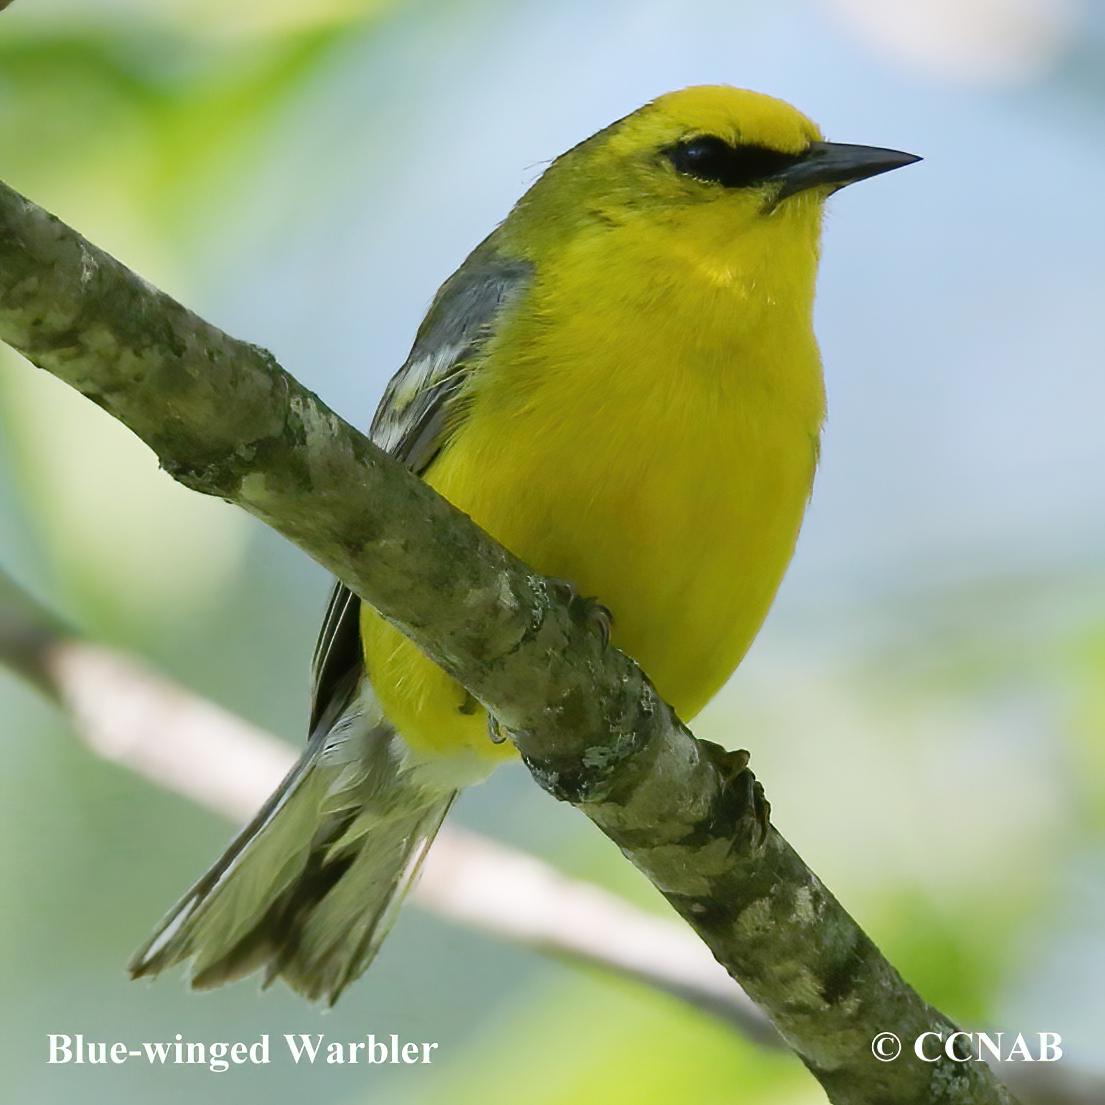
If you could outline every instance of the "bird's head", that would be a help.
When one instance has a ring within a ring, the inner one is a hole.
[[[777,248],[780,236],[815,252],[823,200],[847,184],[917,161],[915,156],[888,149],[825,142],[817,125],[786,102],[758,93],[724,86],[698,86],[664,95],[602,130],[556,159],[518,205],[515,216],[530,241],[561,249],[565,241],[623,227],[637,234],[685,235],[694,248],[709,254],[734,247],[756,253]]]

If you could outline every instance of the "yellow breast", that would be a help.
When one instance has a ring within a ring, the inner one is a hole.
[[[687,238],[693,227],[672,227],[669,241],[650,239],[647,247],[665,259],[659,267],[633,250],[611,251],[605,239],[580,240],[535,282],[530,305],[499,336],[475,377],[464,421],[426,474],[427,481],[538,572],[571,581],[582,596],[595,596],[614,612],[613,643],[639,662],[661,694],[685,720],[693,716],[729,677],[761,626],[794,548],[813,477],[824,404],[819,361],[809,322],[811,292],[756,283],[755,243],[738,243],[742,266],[731,269]],[[433,755],[469,747],[498,759],[511,748],[490,744],[482,711],[472,712],[468,696],[396,631],[367,609],[361,621],[367,669],[386,712],[413,747]]]

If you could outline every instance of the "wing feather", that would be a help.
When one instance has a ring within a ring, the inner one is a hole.
[[[389,383],[371,424],[370,438],[418,474],[424,474],[463,419],[465,384],[478,367],[484,348],[530,285],[532,266],[527,262],[500,256],[491,238],[482,243],[438,292],[418,332],[408,358]],[[360,600],[339,582],[335,584],[315,651],[311,720],[311,733],[325,720],[333,720],[345,707],[359,680],[350,673],[362,673],[363,663],[359,634]]]

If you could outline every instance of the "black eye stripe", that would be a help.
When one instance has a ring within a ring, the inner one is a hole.
[[[732,146],[714,135],[692,138],[661,151],[671,162],[677,171],[703,181],[718,183],[727,188],[742,188],[761,182],[802,160],[802,155],[789,154],[757,145]]]

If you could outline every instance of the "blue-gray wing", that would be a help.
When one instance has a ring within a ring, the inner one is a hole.
[[[478,366],[483,349],[529,286],[532,268],[528,262],[501,257],[491,239],[486,240],[440,288],[418,332],[407,360],[389,382],[371,425],[370,438],[418,474],[424,474],[464,417],[465,383]],[[334,587],[316,646],[313,662],[312,706],[309,733],[328,728],[344,710],[360,681],[363,667],[359,631],[359,599],[340,583]]]

